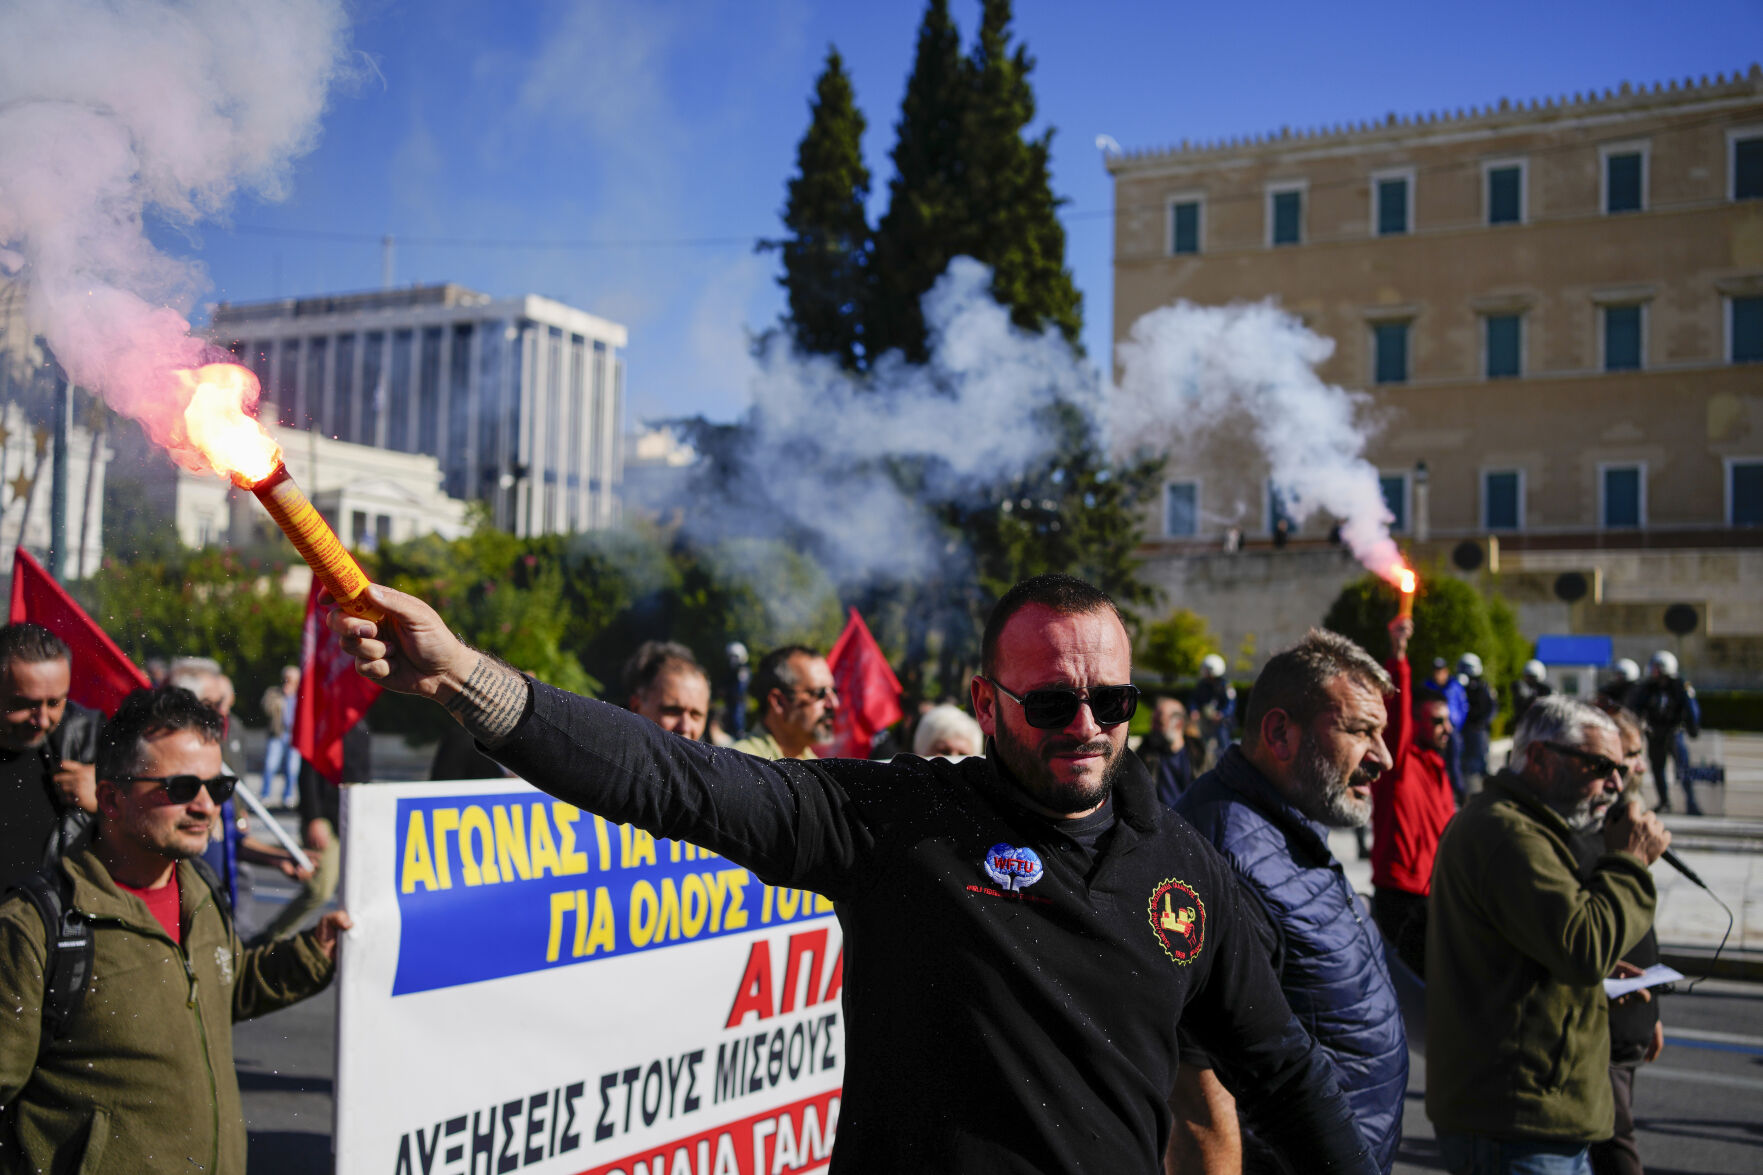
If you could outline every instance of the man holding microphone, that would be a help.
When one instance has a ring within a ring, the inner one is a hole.
[[[1460,1175],[1589,1175],[1588,1146],[1612,1136],[1614,1116],[1609,1064],[1608,1002],[1601,985],[1652,925],[1657,896],[1649,868],[1671,840],[1658,819],[1631,799],[1616,808],[1627,772],[1619,729],[1608,715],[1576,699],[1553,694],[1535,701],[1517,728],[1510,769],[1492,778],[1446,828],[1433,869],[1427,944],[1428,1114],[1438,1133],[1447,1170]],[[1581,875],[1573,848],[1575,836],[1601,824],[1604,851],[1588,874]]]

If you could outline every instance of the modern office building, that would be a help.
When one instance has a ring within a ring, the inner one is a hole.
[[[1500,591],[1517,601],[1526,633],[1611,633],[1619,656],[1675,646],[1662,617],[1674,603],[1692,608],[1697,626],[1676,645],[1703,680],[1756,684],[1763,671],[1763,381],[1763,68],[1737,75],[1423,114],[1115,156],[1115,339],[1146,312],[1182,299],[1206,305],[1272,298],[1336,345],[1319,372],[1327,381],[1369,394],[1367,418],[1381,424],[1370,444],[1398,536],[1467,575],[1500,568]],[[1164,498],[1146,525],[1150,573],[1179,602],[1208,614],[1231,647],[1251,632],[1264,652],[1296,638],[1357,570],[1327,543],[1332,519],[1316,518],[1279,550],[1272,543],[1280,512],[1261,455],[1236,435],[1170,454]],[[1224,552],[1231,530],[1243,537],[1241,551]]]
[[[583,531],[612,525],[619,516],[624,327],[534,294],[503,300],[447,283],[349,295],[217,305],[210,333],[256,372],[279,424],[378,449],[429,455],[439,460],[447,495],[489,502],[496,524],[521,535]]]

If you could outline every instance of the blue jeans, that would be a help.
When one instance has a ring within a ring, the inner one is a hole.
[[[293,747],[289,738],[269,740],[266,747],[262,784],[262,797],[266,805],[277,803],[278,791],[285,796],[287,804],[297,803],[299,798],[298,781],[302,761],[299,752]],[[285,787],[278,789],[278,779],[285,781]]]
[[[1587,1145],[1500,1140],[1478,1135],[1440,1134],[1439,1140],[1446,1169],[1453,1175],[1592,1175]]]

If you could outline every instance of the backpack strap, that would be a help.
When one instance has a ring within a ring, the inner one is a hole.
[[[67,1033],[69,1024],[83,1003],[92,973],[94,950],[90,925],[71,902],[71,883],[57,869],[37,871],[20,879],[14,887],[31,901],[42,919],[46,933],[46,961],[44,978],[42,1047]]]
[[[225,927],[230,937],[234,926],[234,913],[232,903],[226,885],[210,863],[201,856],[186,858],[211,891]]]

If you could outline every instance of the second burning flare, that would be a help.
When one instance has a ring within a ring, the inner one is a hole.
[[[364,598],[370,581],[331,528],[288,473],[278,445],[245,410],[248,403],[254,405],[257,391],[255,375],[237,364],[219,363],[179,373],[191,389],[191,399],[185,411],[185,425],[190,443],[206,457],[216,472],[226,475],[241,488],[252,491],[343,611],[374,622],[385,615]]]

